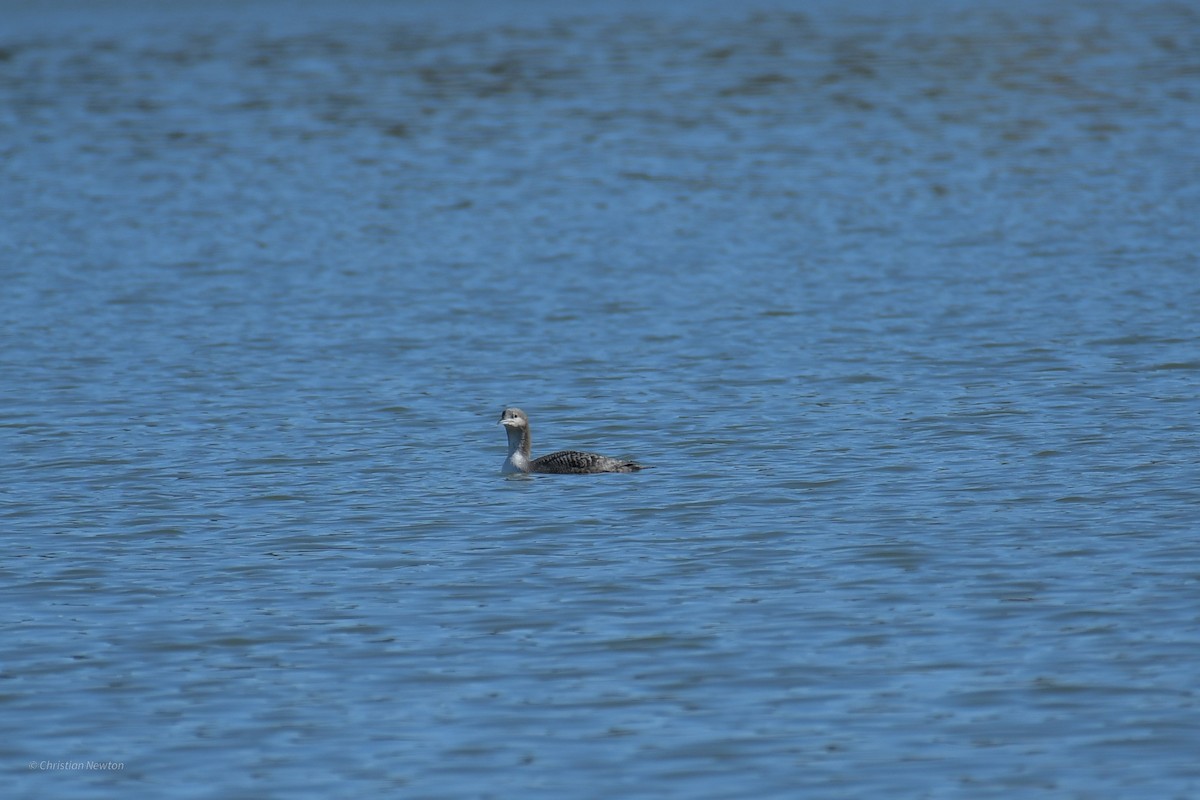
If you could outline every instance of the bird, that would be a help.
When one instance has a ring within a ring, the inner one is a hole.
[[[634,472],[649,468],[633,461],[613,458],[594,453],[569,450],[555,452],[535,459],[531,458],[531,437],[528,417],[521,409],[510,407],[503,410],[499,423],[505,426],[508,441],[509,453],[501,470],[503,474],[534,473],[574,474],[620,473]]]

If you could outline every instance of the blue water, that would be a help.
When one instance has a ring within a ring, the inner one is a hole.
[[[1200,472],[1196,449],[1200,408],[1200,16],[1184,3],[1008,3],[683,5],[257,3],[0,5],[0,504],[6,554],[0,565],[0,772],[5,798],[208,797],[672,797],[1185,798],[1200,795]],[[635,475],[502,477],[505,405],[530,413],[536,453],[587,448],[655,466]]]

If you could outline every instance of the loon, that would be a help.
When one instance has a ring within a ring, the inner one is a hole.
[[[505,408],[498,423],[505,426],[508,439],[509,453],[501,472],[506,474],[525,473],[588,474],[621,472],[634,472],[647,468],[632,461],[612,458],[593,453],[568,450],[556,452],[536,459],[531,459],[531,435],[527,414],[518,408]]]

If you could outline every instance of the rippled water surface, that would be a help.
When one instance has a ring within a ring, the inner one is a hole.
[[[1200,15],[1187,3],[862,3],[587,5],[4,3],[0,35],[0,505],[5,547],[0,569],[0,757],[5,797],[1060,797],[1185,798],[1200,795],[1200,480],[1197,451],[1200,313]],[[504,405],[529,412],[536,451],[588,448],[654,465],[638,475],[502,477]]]

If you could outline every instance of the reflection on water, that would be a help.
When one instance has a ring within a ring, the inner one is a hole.
[[[88,797],[134,792],[324,796],[389,791],[422,796],[638,794],[704,797],[882,794],[1007,797],[1030,788],[1063,795],[1182,796],[1196,793],[1194,539],[1198,213],[1196,13],[1175,3],[979,4],[719,7],[438,7],[257,3],[242,7],[130,4],[14,10],[0,38],[1,510],[7,531],[0,737],[18,795]],[[539,451],[573,447],[642,458],[657,469],[640,475],[503,481],[499,409],[517,404],[539,420]],[[32,761],[123,762],[122,771],[25,769]]]

